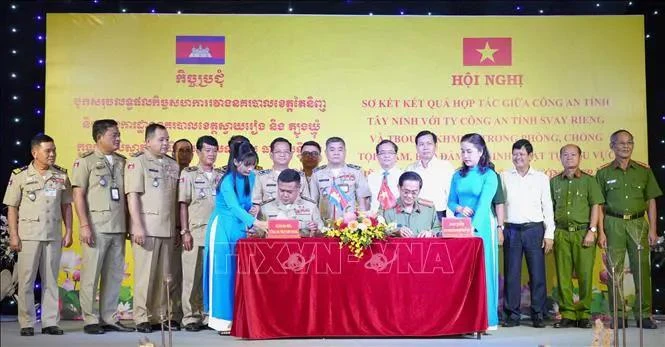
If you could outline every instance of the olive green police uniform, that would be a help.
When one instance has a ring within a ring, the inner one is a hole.
[[[627,170],[622,169],[617,161],[606,164],[598,170],[596,177],[606,200],[604,218],[604,230],[607,240],[607,251],[608,263],[614,265],[616,269],[623,269],[626,250],[628,251],[631,271],[633,273],[636,291],[639,289],[637,244],[639,241],[642,246],[641,260],[643,297],[641,310],[637,306],[639,300],[635,300],[633,311],[637,319],[639,311],[645,319],[651,316],[651,304],[652,300],[650,268],[650,250],[648,236],[649,224],[645,217],[648,200],[661,196],[662,192],[657,183],[654,175],[650,168],[645,164],[630,160]],[[613,294],[612,284],[608,284],[611,298]],[[613,312],[613,303],[610,299],[610,312]],[[622,306],[617,308],[621,316]]]
[[[182,277],[183,281],[182,292],[183,325],[193,324],[199,324],[203,322],[203,298],[202,286],[203,254],[207,224],[215,205],[216,187],[222,176],[222,171],[216,168],[211,172],[207,173],[197,166],[193,166],[183,170],[180,175],[178,201],[188,205],[188,221],[182,221],[183,229],[189,231],[193,239],[193,249],[189,251],[182,250]]]
[[[436,234],[441,232],[441,224],[436,212],[434,205],[428,201],[420,199],[416,202],[413,209],[410,213],[406,211],[402,202],[399,198],[396,203],[395,207],[385,210],[380,210],[379,214],[383,215],[386,223],[396,223],[400,227],[407,227],[413,232],[413,236],[416,237],[423,231],[431,231]]]
[[[563,173],[558,174],[550,180],[551,195],[553,200],[555,225],[554,248],[559,297],[559,307],[562,318],[573,320],[591,319],[592,282],[596,248],[595,242],[591,247],[584,247],[583,242],[590,227],[590,219],[592,206],[604,203],[604,198],[594,177],[578,170],[572,176],[568,177]],[[577,274],[579,291],[579,300],[576,305],[573,300],[573,272]],[[596,227],[595,220],[592,226]]]
[[[160,315],[166,315],[167,303],[164,281],[167,275],[171,274],[170,261],[173,255],[173,248],[176,224],[175,213],[179,168],[175,160],[166,155],[161,158],[152,155],[147,149],[129,158],[125,171],[125,194],[138,193],[141,207],[140,216],[145,229],[145,240],[143,245],[132,244],[134,260],[134,300],[133,311],[136,324],[147,323],[156,324],[160,322]]]
[[[59,320],[59,290],[57,281],[61,256],[62,234],[62,217],[61,206],[72,203],[72,188],[65,169],[54,165],[48,168],[42,177],[32,164],[13,171],[3,201],[6,206],[18,207],[18,233],[22,247],[19,253],[15,271],[18,271],[18,319],[21,328],[33,328],[35,323],[34,292],[35,279],[39,270],[42,283],[41,317],[42,327],[56,326]]]
[[[124,274],[126,227],[126,198],[124,194],[124,170],[126,158],[116,153],[106,156],[98,150],[83,153],[74,163],[72,173],[72,186],[81,188],[84,192],[88,210],[89,229],[93,235],[94,243],[92,247],[82,242],[82,256],[80,300],[83,318],[86,325],[101,323],[115,323],[120,289]],[[99,303],[95,302],[99,287]]]

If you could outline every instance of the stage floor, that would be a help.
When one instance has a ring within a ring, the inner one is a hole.
[[[592,339],[593,331],[575,328],[565,329],[555,329],[550,326],[543,329],[531,328],[527,320],[523,326],[512,328],[501,328],[478,341],[473,337],[424,338],[420,339],[392,338],[378,339],[374,338],[352,339],[291,339],[247,341],[227,336],[223,337],[210,330],[193,333],[181,331],[173,333],[173,347],[194,346],[198,347],[213,346],[305,346],[311,347],[318,346],[360,346],[364,347],[387,346],[473,346],[481,345],[490,346],[590,346]],[[64,336],[49,336],[40,334],[41,326],[36,327],[34,337],[20,337],[18,322],[6,320],[14,317],[2,317],[0,333],[0,345],[5,346],[33,346],[66,347],[93,346],[97,347],[116,346],[138,346],[139,337],[146,336],[157,345],[161,345],[161,332],[154,332],[150,334],[128,333],[107,333],[103,335],[87,335],[82,332],[83,323],[79,321],[62,321],[60,325],[65,331]],[[665,340],[665,328],[660,321],[658,330],[644,330],[644,346],[662,347]],[[639,331],[631,320],[629,324],[633,326],[627,329],[627,346],[639,346]]]

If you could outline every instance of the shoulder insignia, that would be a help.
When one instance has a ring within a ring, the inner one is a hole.
[[[423,206],[432,207],[434,207],[434,203],[432,201],[425,199],[419,198],[418,201],[419,204]]]
[[[81,153],[79,156],[80,158],[84,158],[89,156],[95,152],[93,151],[88,151]]]
[[[142,151],[135,153],[130,156],[134,157],[138,157],[144,154],[144,152]]]
[[[127,157],[123,155],[116,152],[113,152],[114,155],[119,157],[123,159],[127,159]]]
[[[563,171],[561,171],[556,173],[551,177],[554,178],[560,176],[565,172]]]
[[[300,197],[302,200],[310,202],[314,204],[317,204],[314,200],[308,197],[301,195]]]
[[[642,162],[633,160],[633,162],[640,166],[641,166],[645,168],[649,169],[651,167],[646,163]]]
[[[598,170],[600,170],[608,167],[614,162],[609,162],[599,167]]]
[[[353,164],[346,164],[347,167],[358,170],[362,170],[361,166],[360,166]]]
[[[263,170],[263,167],[259,165],[256,165],[255,168],[255,170],[259,170],[257,171]]]
[[[222,168],[214,168],[214,171],[217,173],[223,174],[225,171],[225,167],[224,169]]]
[[[259,171],[256,173],[259,175],[264,175],[268,174],[272,172],[272,169],[267,169]]]
[[[184,169],[187,172],[191,172],[198,171],[198,166],[190,166],[192,167],[188,167]]]
[[[66,174],[67,172],[67,170],[59,166],[54,164],[53,166],[52,164],[52,167]]]
[[[265,200],[261,202],[257,205],[262,206],[263,206],[276,200],[276,198],[270,198],[272,199]]]
[[[28,169],[29,166],[27,165],[19,168],[15,168],[12,172],[14,173],[12,174],[18,174]]]
[[[327,168],[327,165],[324,165],[314,168],[312,172],[316,172]]]

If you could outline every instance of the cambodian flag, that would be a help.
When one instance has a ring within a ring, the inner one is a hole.
[[[176,36],[176,64],[225,64],[225,36]]]
[[[349,203],[349,199],[347,195],[341,190],[337,184],[333,180],[333,184],[330,188],[329,194],[328,196],[329,202],[333,205],[337,206],[341,212],[345,210]]]

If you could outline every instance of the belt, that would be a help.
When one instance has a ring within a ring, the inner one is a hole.
[[[632,220],[636,219],[641,218],[646,214],[646,211],[643,211],[631,214],[626,214],[616,213],[612,211],[606,209],[605,213],[606,215],[611,216],[616,218],[620,218],[624,220]]]
[[[531,222],[529,223],[523,223],[519,224],[511,223],[506,223],[506,226],[510,228],[521,230],[539,226],[544,226],[544,222]]]
[[[580,224],[576,225],[568,225],[567,227],[562,225],[557,225],[556,227],[557,229],[566,230],[570,232],[580,231],[584,231],[588,230],[589,225],[587,224]]]

